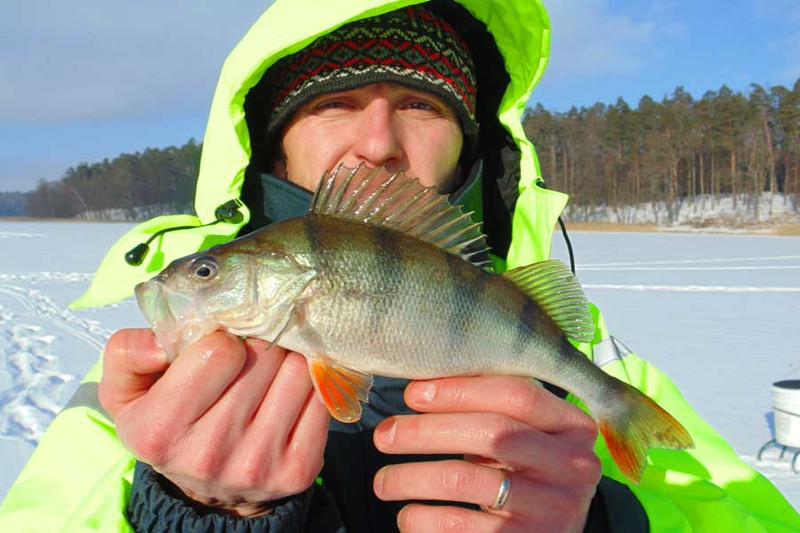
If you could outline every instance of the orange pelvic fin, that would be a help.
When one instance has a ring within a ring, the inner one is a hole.
[[[315,387],[324,403],[333,417],[341,422],[350,423],[358,421],[361,417],[362,412],[361,401],[367,402],[369,391],[373,383],[373,375],[346,368],[324,357],[314,357],[309,362],[310,374]]]
[[[610,416],[598,419],[599,429],[615,462],[626,477],[638,484],[641,480],[648,450],[653,447],[675,449],[693,448],[694,443],[687,430],[671,415],[652,400],[634,388],[626,385],[622,392],[618,409]]]

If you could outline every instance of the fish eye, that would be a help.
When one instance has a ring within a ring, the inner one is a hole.
[[[210,279],[217,273],[217,262],[211,257],[205,256],[197,259],[192,265],[192,273],[194,277],[202,279]]]

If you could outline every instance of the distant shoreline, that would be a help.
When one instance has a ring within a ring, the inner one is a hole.
[[[648,224],[629,224],[602,222],[565,221],[568,231],[632,232],[641,233],[651,232],[668,233],[728,234],[764,235],[771,236],[800,236],[800,224],[785,224],[774,226],[745,225],[737,228],[719,226],[697,227],[685,226],[665,227]],[[115,220],[107,219],[48,218],[42,218],[18,216],[14,217],[0,217],[1,222],[56,222],[73,223],[77,222],[92,223],[119,223],[136,224],[136,221]],[[559,231],[558,225],[554,230]]]

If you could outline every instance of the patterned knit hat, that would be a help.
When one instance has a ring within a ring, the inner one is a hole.
[[[319,38],[299,52],[281,59],[268,72],[265,80],[269,103],[273,110],[267,125],[267,139],[275,139],[286,122],[303,104],[324,93],[347,91],[376,82],[390,82],[435,94],[451,107],[457,115],[466,141],[465,146],[473,144],[477,137],[478,125],[475,118],[476,84],[473,62],[466,44],[449,23],[422,7],[414,6],[349,23]]]

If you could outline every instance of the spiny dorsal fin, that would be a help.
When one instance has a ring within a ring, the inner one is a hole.
[[[488,246],[479,224],[472,221],[470,213],[464,213],[459,206],[450,205],[446,196],[433,187],[423,187],[417,179],[408,177],[404,172],[391,173],[383,167],[370,169],[361,164],[353,169],[340,164],[334,171],[325,173],[320,181],[311,204],[310,213],[354,220],[403,232],[457,255],[481,267],[489,266],[490,261],[477,259],[487,257]]]
[[[569,338],[582,342],[590,342],[594,334],[594,327],[587,300],[578,281],[566,265],[559,260],[546,260],[507,271],[503,275],[538,304],[547,313]]]

